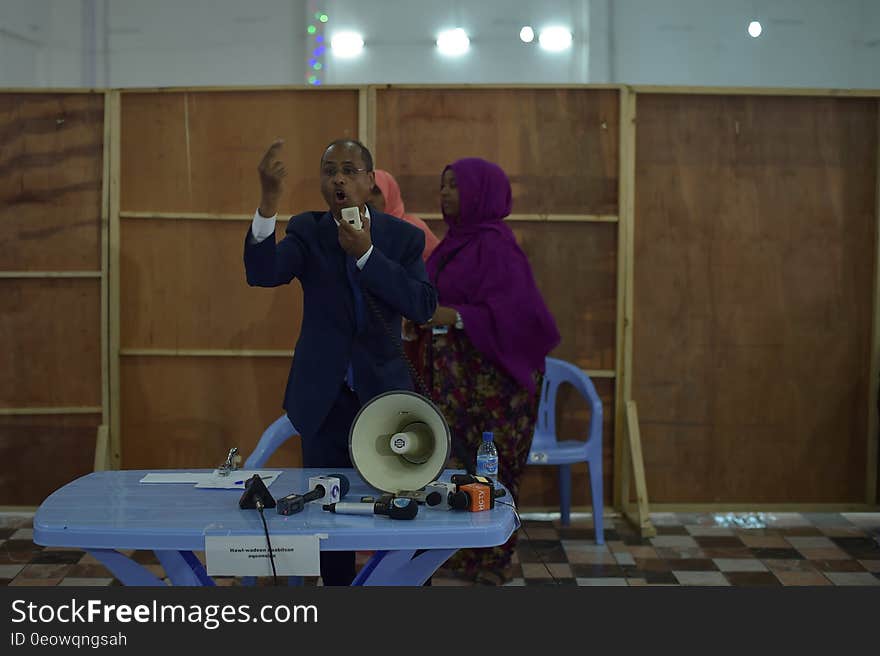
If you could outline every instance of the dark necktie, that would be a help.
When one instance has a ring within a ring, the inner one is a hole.
[[[363,292],[357,280],[357,266],[354,258],[350,256],[346,256],[346,268],[349,284],[352,291],[354,302],[357,332],[362,333],[365,324]]]
[[[365,322],[363,293],[356,276],[357,268],[354,257],[346,256],[346,270],[354,301],[356,324],[356,332],[360,334],[363,330]],[[346,378],[348,386],[354,390],[353,366],[349,364]]]

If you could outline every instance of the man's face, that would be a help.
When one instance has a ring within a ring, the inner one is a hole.
[[[375,183],[375,174],[371,171],[366,171],[366,166],[359,148],[352,144],[333,144],[325,153],[321,163],[321,192],[331,212],[337,220],[341,220],[341,210],[345,207],[363,207],[366,202]]]

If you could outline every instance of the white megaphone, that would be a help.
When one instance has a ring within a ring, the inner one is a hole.
[[[382,394],[374,398],[361,408],[352,425],[349,438],[349,448],[351,461],[365,482],[381,491],[395,493],[402,491],[417,490],[436,480],[445,468],[451,445],[451,438],[448,424],[438,409],[429,399],[410,391],[395,391]]]

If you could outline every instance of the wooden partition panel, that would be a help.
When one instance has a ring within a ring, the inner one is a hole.
[[[398,179],[408,210],[416,213],[439,212],[439,182],[443,167],[457,159],[472,156],[483,157],[503,166],[513,186],[514,214],[536,214],[613,215],[617,213],[619,116],[619,92],[614,89],[398,89],[393,87],[376,91],[376,166],[387,169]]]
[[[67,271],[101,271],[100,239],[102,195],[104,94],[24,94],[0,93],[0,239],[0,270]]]
[[[64,415],[0,416],[0,458],[4,464],[0,471],[1,504],[7,506],[37,506],[53,492],[71,481],[92,471],[95,446],[96,427],[101,424],[101,413],[92,414]]]
[[[334,138],[357,137],[358,117],[358,92],[350,90],[254,91],[139,93],[125,93],[122,97],[121,211],[244,213],[252,215],[259,201],[259,182],[256,170],[262,155],[275,138],[285,139],[281,155],[287,168],[286,195],[280,207],[289,214],[326,207],[319,190],[319,166],[324,147]]]
[[[264,428],[282,413],[280,408],[290,360],[275,358],[130,356],[123,359],[121,369],[123,434],[125,467],[139,469],[205,467],[216,467],[222,462],[229,448],[237,446],[245,458],[253,450]],[[299,449],[295,438],[291,443],[292,457],[285,466],[300,466]]]
[[[876,224],[878,109],[875,99],[754,96],[696,96],[656,94],[638,96],[636,178],[633,397],[638,403],[647,480],[652,502],[810,502],[864,502],[866,486],[867,400]]]
[[[584,369],[613,371],[615,364],[616,280],[617,225],[612,223],[524,222],[517,221],[511,225],[521,247],[529,259],[537,285],[555,319],[562,338],[561,344],[550,355],[570,362]]]
[[[247,223],[243,221],[166,220],[160,221],[134,219],[123,222],[120,239],[124,245],[121,261],[122,298],[124,310],[121,316],[121,343],[123,349],[267,349],[292,351],[302,315],[302,292],[298,283],[271,289],[248,287],[241,256]],[[277,221],[276,238],[283,239],[285,222]]]
[[[101,406],[100,311],[100,296],[99,279],[34,279],[16,280],[0,279],[0,375],[0,408],[39,407]]]
[[[439,177],[445,165],[466,156],[478,156],[500,164],[510,178],[513,192],[513,217],[508,221],[530,262],[537,283],[559,327],[563,340],[552,355],[608,377],[593,377],[607,404],[603,445],[607,458],[604,476],[606,490],[612,490],[614,441],[613,424],[617,289],[617,231],[619,155],[619,90],[590,88],[558,89],[526,88],[503,89],[393,88],[377,89],[375,151],[377,166],[388,170],[397,178],[408,211],[418,215],[439,213]],[[521,490],[522,506],[551,506],[558,503],[556,468],[529,468]],[[585,439],[589,416],[586,402],[573,395],[560,397],[559,418],[560,432],[573,439]],[[574,504],[590,502],[585,467],[575,468]],[[439,237],[445,233],[444,222],[432,219],[428,223]]]
[[[0,93],[0,320],[0,459],[0,505],[37,505],[56,488],[91,470],[97,426],[102,423],[102,225],[104,150],[104,93]]]
[[[249,222],[259,202],[258,162],[275,137],[286,140],[280,155],[288,170],[276,233],[281,239],[288,215],[327,207],[319,192],[319,162],[325,146],[336,137],[358,137],[359,97],[357,90],[182,91],[123,93],[121,114],[120,249],[120,401],[123,467],[215,467],[232,445],[247,456],[267,425],[279,417],[286,380],[302,314],[302,294],[298,282],[273,290],[247,287],[242,259],[243,245]],[[277,458],[289,467],[299,463],[299,448],[294,440]]]

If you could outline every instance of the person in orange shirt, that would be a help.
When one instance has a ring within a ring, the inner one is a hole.
[[[423,254],[423,260],[427,260],[435,248],[439,244],[439,240],[423,220],[413,215],[406,213],[399,186],[393,176],[385,170],[375,169],[375,185],[372,190],[368,203],[373,206],[380,212],[399,218],[421,229],[425,235],[425,246]]]

